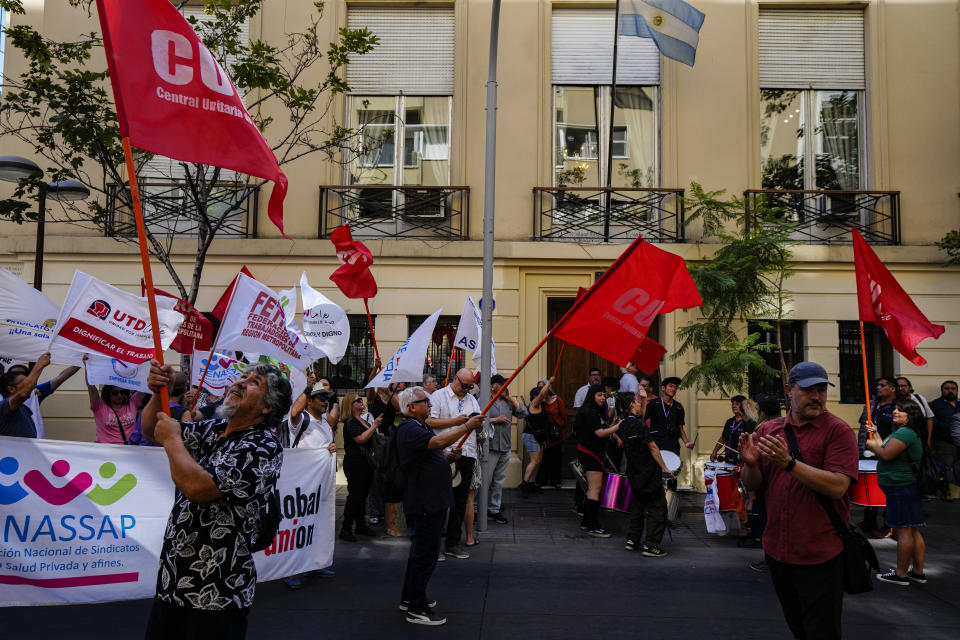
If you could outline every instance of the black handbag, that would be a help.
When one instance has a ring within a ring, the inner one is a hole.
[[[843,589],[846,593],[853,594],[865,593],[873,590],[872,572],[880,570],[876,554],[868,540],[858,531],[842,521],[827,497],[814,491],[817,498],[843,542],[843,550],[841,554],[841,561],[843,565]],[[784,428],[792,454],[799,462],[803,460],[792,426],[785,421]]]

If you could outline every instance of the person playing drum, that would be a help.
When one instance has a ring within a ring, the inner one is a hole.
[[[592,537],[610,538],[610,532],[602,528],[599,521],[600,493],[603,480],[603,455],[605,440],[618,431],[621,419],[608,420],[606,397],[602,386],[592,385],[589,389],[584,403],[580,408],[575,419],[575,428],[578,441],[578,459],[584,470],[588,485],[583,508],[584,514],[581,525]]]
[[[724,426],[721,437],[717,442],[710,456],[711,463],[717,461],[721,455],[724,461],[733,464],[739,464],[738,447],[741,433],[753,433],[756,427],[756,416],[748,416],[744,411],[744,402],[748,399],[742,395],[737,395],[731,398],[731,409],[734,416],[727,420]]]
[[[637,397],[630,393],[621,393],[618,398],[622,412],[626,414],[620,433],[624,446],[627,463],[627,477],[633,491],[629,507],[630,520],[625,548],[629,551],[640,549],[643,555],[649,557],[664,557],[668,553],[662,549],[661,544],[667,521],[667,506],[661,472],[668,478],[675,477],[662,458],[659,448],[652,438],[644,416],[646,393],[642,386]],[[640,543],[646,521],[646,535]]]

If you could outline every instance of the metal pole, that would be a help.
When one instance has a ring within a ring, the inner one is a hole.
[[[496,152],[497,70],[499,21],[501,0],[492,0],[490,47],[486,99],[485,177],[484,192],[483,237],[483,262],[481,316],[482,320],[481,357],[480,404],[486,406],[490,397],[490,386],[492,354],[491,348],[493,300],[493,268]],[[478,508],[479,531],[487,530],[488,489],[489,478],[484,477],[477,496]],[[480,458],[486,458],[485,452]],[[477,460],[481,465],[484,460]]]
[[[619,34],[619,16],[620,0],[616,1],[613,43],[612,70],[607,148],[607,159],[605,187],[607,191],[605,200],[604,235],[604,242],[609,242],[610,218],[612,207],[612,194],[611,190],[613,169],[613,147],[614,123],[617,67]]]
[[[45,206],[47,191],[46,185],[41,183],[39,188],[38,203],[38,212],[37,231],[35,255],[34,288],[40,291],[42,290],[43,268],[44,241],[45,235]]]

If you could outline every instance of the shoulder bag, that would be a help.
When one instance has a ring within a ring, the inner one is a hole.
[[[873,590],[871,570],[879,572],[879,563],[874,550],[867,539],[860,533],[843,523],[827,497],[814,491],[817,498],[843,542],[842,560],[843,568],[843,589],[846,593],[853,594],[868,592]],[[799,461],[803,460],[792,425],[784,420],[784,429],[793,456]]]

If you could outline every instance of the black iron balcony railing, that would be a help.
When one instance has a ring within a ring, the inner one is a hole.
[[[776,190],[746,190],[744,196],[747,213],[746,220],[748,225],[763,207],[775,215],[785,216],[794,226],[793,237],[797,242],[813,244],[852,244],[851,229],[857,229],[870,244],[895,245],[900,244],[900,222],[899,217],[900,191]]]
[[[192,237],[197,236],[202,219],[215,228],[216,237],[234,237],[257,238],[257,215],[259,200],[259,185],[236,182],[222,182],[211,185],[204,217],[199,214],[194,200],[187,191],[189,187],[185,181],[169,180],[157,180],[145,178],[138,181],[145,225],[153,235],[167,237],[171,236]],[[107,236],[136,236],[136,229],[133,213],[128,204],[130,198],[128,186],[112,183],[107,186],[107,219],[105,227]],[[128,193],[123,196],[121,188],[127,189]]]
[[[319,237],[327,237],[334,228],[349,223],[354,238],[442,239],[451,240],[467,239],[470,187],[458,186],[422,186],[358,185],[354,186],[321,186],[320,194]]]
[[[534,240],[580,242],[630,242],[640,234],[650,242],[682,242],[684,238],[684,189],[549,187],[534,187]]]

